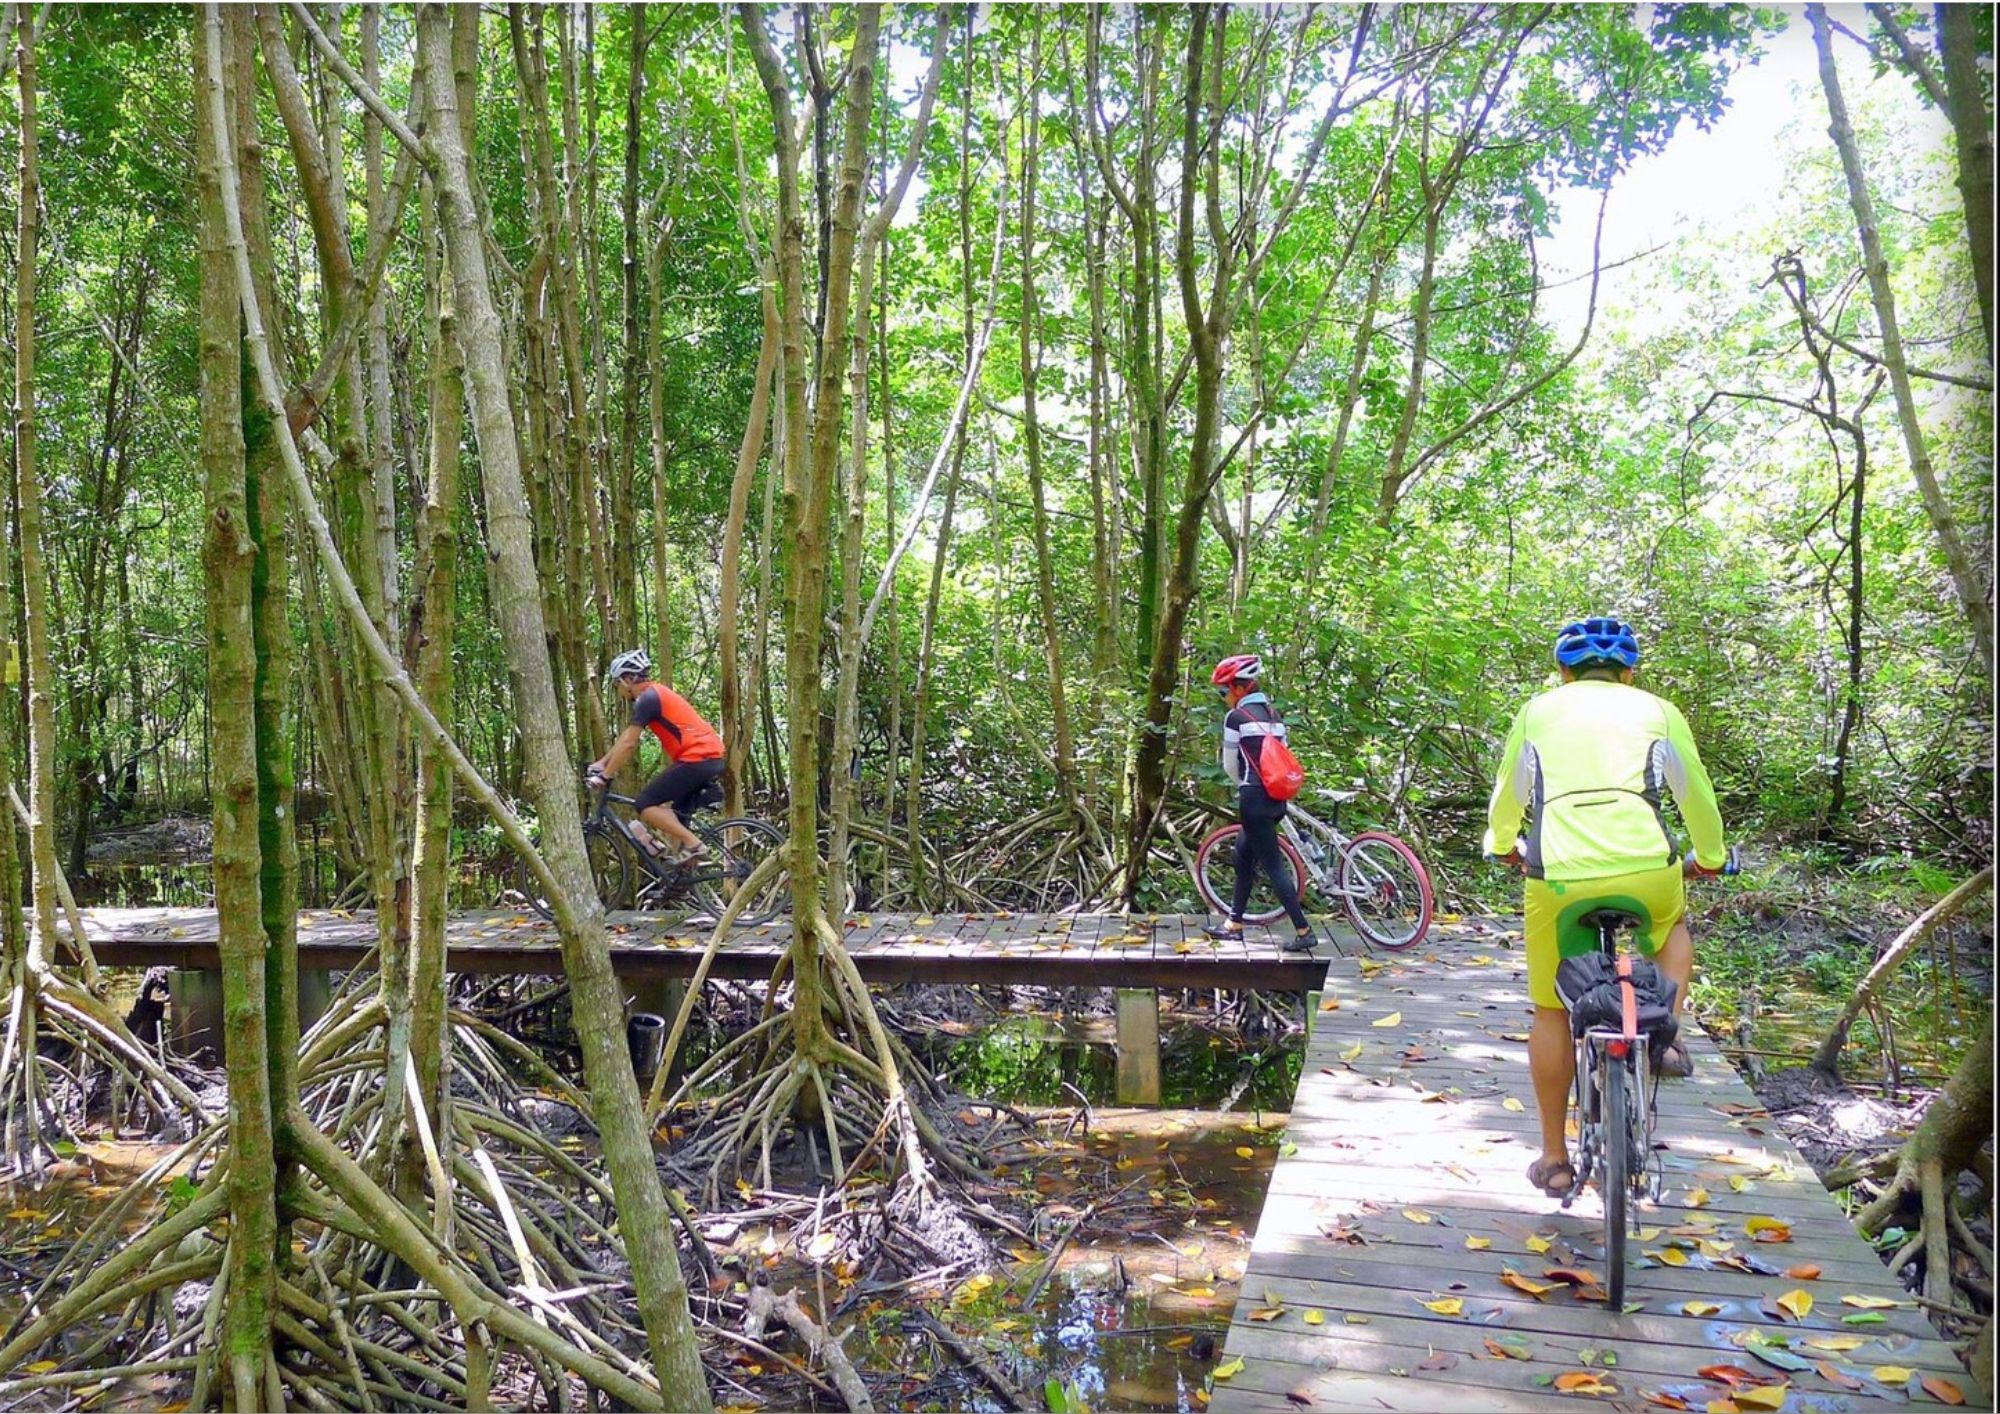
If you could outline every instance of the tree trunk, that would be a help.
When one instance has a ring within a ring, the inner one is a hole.
[[[232,135],[215,121],[224,109],[225,69],[238,85],[245,56],[224,57],[222,21],[214,6],[205,6],[204,39],[196,44],[196,138],[201,287],[201,440],[207,520],[203,555],[208,611],[208,696],[212,705],[213,869],[225,1003],[225,1046],[230,1109],[228,1291],[221,1342],[236,1409],[260,1408],[277,1382],[271,1324],[275,1309],[277,1228],[272,1101],[265,1049],[265,936],[262,912],[256,724],[256,654],[252,600],[256,552],[247,493],[237,285],[224,218],[222,170]],[[23,26],[24,119],[31,113],[32,66]],[[32,200],[22,200],[24,261],[32,262]],[[29,137],[23,143],[24,170],[33,151]],[[19,305],[32,318],[32,299]]]
[[[1062,649],[1056,609],[1036,386],[1041,362],[1039,315],[1034,277],[1035,205],[1040,143],[1039,96],[1024,76],[1021,97],[1024,130],[1021,175],[1020,263],[1021,295],[1019,354],[1023,393],[1023,436],[1033,515],[1038,604],[1043,640],[1047,695],[1053,723],[1054,764],[1058,788],[1072,815],[1077,809],[1074,750],[1064,694]],[[1027,73],[1039,76],[1041,60],[1041,27],[1038,12],[1031,24]]]
[[[640,216],[639,191],[648,7],[640,0],[627,9],[629,63],[627,81],[622,204],[623,249],[621,275],[624,337],[622,419],[620,444],[612,496],[613,536],[613,602],[621,629],[632,644],[640,641],[635,568],[637,561],[636,498],[637,416],[641,378],[639,292],[640,260]],[[656,575],[652,593],[664,599],[668,580]],[[653,381],[659,382],[659,358],[651,359]],[[664,626],[661,634],[663,650],[667,646]]]
[[[436,179],[485,496],[494,608],[506,650],[530,793],[540,817],[543,848],[567,905],[560,933],[589,1087],[617,1202],[620,1234],[629,1259],[665,1409],[707,1410],[710,1403],[675,1246],[624,1036],[622,992],[611,966],[601,913],[584,853],[571,762],[564,748],[548,654],[511,408],[500,321],[494,305],[451,75],[451,10],[442,4],[424,4],[419,11],[418,40],[431,116],[427,136],[437,153]]]
[[[762,452],[782,338],[774,293],[768,280],[760,282],[763,332],[749,410],[733,476],[721,549],[718,628],[722,730],[726,760],[726,810],[732,815],[743,813],[747,786],[746,770],[755,728],[754,718],[745,709],[744,670],[740,658],[741,551],[750,498]]]
[[[1947,111],[1953,127],[1958,161],[1958,184],[1963,200],[1970,256],[1986,342],[1990,370],[1994,351],[1994,206],[1992,118],[1986,107],[1978,66],[1981,57],[1975,7],[1957,3],[1940,3],[1936,10]]]
[[[1994,669],[1993,612],[1979,567],[1962,538],[1950,502],[1933,469],[1911,385],[1887,263],[1863,166],[1840,84],[1825,8],[1821,3],[1807,6],[1819,59],[1819,69],[1830,117],[1830,132],[1841,159],[1866,274],[1882,340],[1882,359],[1890,377],[1909,461],[1978,652],[1990,680]]]

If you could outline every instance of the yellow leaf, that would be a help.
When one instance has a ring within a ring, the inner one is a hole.
[[[1661,1234],[1662,1229],[1658,1227],[1644,1227],[1638,1231],[1637,1236],[1641,1242],[1651,1242],[1657,1239]]]
[[[1704,1188],[1698,1187],[1687,1191],[1685,1206],[1698,1209],[1707,1205],[1710,1200],[1710,1193]]]
[[[1794,1320],[1803,1321],[1810,1313],[1813,1308],[1814,1300],[1810,1293],[1801,1288],[1786,1293],[1776,1299],[1775,1305]]]
[[[1749,1190],[1752,1182],[1746,1177],[1739,1175],[1732,1175],[1729,1179],[1729,1185],[1733,1192],[1741,1193]]]
[[[1350,1062],[1360,1057],[1364,1049],[1363,1043],[1357,1041],[1352,1046],[1341,1052],[1341,1060]]]
[[[54,1360],[41,1360],[29,1364],[25,1368],[28,1373],[37,1375],[52,1372],[58,1368],[58,1362]]]
[[[1450,1316],[1460,1316],[1463,1308],[1463,1298],[1450,1297],[1421,1303],[1427,1309],[1441,1315]]]
[[[1900,1386],[1906,1384],[1913,1372],[1907,1367],[1888,1365],[1873,1367],[1870,1373],[1874,1379],[1886,1385]]]
[[[1237,1157],[1246,1159],[1254,1157],[1254,1150],[1248,1146],[1237,1146],[1234,1151]]]
[[[1529,1251],[1538,1255],[1547,1254],[1551,1249],[1551,1244],[1549,1240],[1538,1235],[1530,1235],[1525,1239],[1524,1244]]]
[[[1261,1322],[1273,1322],[1284,1314],[1284,1307],[1267,1307],[1252,1310],[1247,1313],[1247,1318],[1252,1321]]]
[[[1324,1323],[1324,1313],[1318,1308],[1308,1308],[1303,1313],[1302,1318],[1305,1323],[1312,1326],[1318,1326]]]
[[[1515,1113],[1524,1112],[1525,1106],[1521,1100],[1511,1095],[1502,1100],[1502,1108],[1507,1111]]]
[[[912,920],[913,926],[920,927],[926,927],[935,924],[935,918],[931,916],[919,916]]]
[[[1877,1310],[1895,1308],[1908,1304],[1898,1300],[1875,1296],[1850,1294],[1842,1297],[1843,1304],[1864,1310]]]
[[[1232,1360],[1221,1366],[1217,1367],[1213,1373],[1214,1377],[1219,1380],[1226,1380],[1232,1378],[1244,1369],[1244,1360],[1239,1357]]]
[[[1481,1251],[1491,1248],[1493,1242],[1488,1238],[1469,1235],[1465,1239],[1465,1246],[1468,1250]]]
[[[1324,996],[1318,1009],[1323,1013],[1338,1011],[1341,1005],[1338,996]]]
[[[837,1239],[832,1232],[822,1232],[811,1240],[806,1248],[806,1256],[811,1260],[817,1262],[831,1254],[837,1245]]]
[[[1428,1224],[1433,1220],[1431,1215],[1423,1210],[1415,1208],[1406,1208],[1402,1210],[1402,1215],[1410,1222],[1420,1224]]]
[[[1731,1397],[1740,1408],[1773,1411],[1781,1410],[1787,1401],[1789,1386],[1785,1384],[1741,1387],[1732,1389]]]
[[[1667,1266],[1680,1267],[1685,1266],[1688,1260],[1685,1254],[1676,1248],[1665,1248],[1663,1249],[1646,1249],[1643,1254]]]
[[[1209,1298],[1215,1295],[1214,1288],[1207,1286],[1195,1286],[1184,1290],[1184,1295],[1194,1298]]]
[[[1746,1220],[1744,1226],[1746,1233],[1754,1239],[1765,1242],[1788,1242],[1791,1238],[1791,1228],[1789,1224],[1780,1220],[1765,1216],[1756,1216]]]
[[[1389,1028],[1399,1025],[1402,1019],[1400,1010],[1378,1019],[1371,1023],[1375,1028]]]
[[[1708,1317],[1718,1314],[1723,1309],[1719,1304],[1696,1300],[1690,1300],[1682,1304],[1682,1311],[1688,1315],[1698,1317]]]
[[[1846,1335],[1810,1337],[1803,1343],[1810,1347],[1831,1352],[1842,1353],[1852,1351],[1869,1342],[1866,1338]]]

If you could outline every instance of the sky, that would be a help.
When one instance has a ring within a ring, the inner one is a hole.
[[[1614,184],[1605,219],[1603,258],[1608,265],[1697,230],[1717,232],[1753,224],[1764,198],[1781,181],[1788,152],[1802,142],[1830,143],[1814,45],[1802,6],[1786,6],[1787,29],[1762,41],[1763,58],[1733,74],[1726,91],[1730,107],[1707,132],[1685,121],[1660,154],[1639,158]],[[1581,329],[1587,310],[1592,236],[1599,193],[1572,188],[1558,194],[1553,204],[1558,225],[1542,252],[1548,279],[1585,278],[1546,291],[1544,313],[1566,347]],[[1911,81],[1893,68],[1877,80],[1869,59],[1854,42],[1836,34],[1835,51],[1849,108],[1855,108],[1862,93],[1876,83],[1907,91],[1913,110],[1918,104]],[[1638,288],[1642,264],[1606,272],[1600,285],[1599,310],[1615,306],[1622,292]],[[1829,13],[1859,33],[1867,33],[1870,22],[1860,5],[1832,5]],[[1941,114],[1925,114],[1945,142],[1950,130]]]

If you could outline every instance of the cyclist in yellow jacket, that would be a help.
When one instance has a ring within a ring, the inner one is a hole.
[[[1601,906],[1618,906],[1641,918],[1636,943],[1677,984],[1676,1009],[1685,1002],[1693,966],[1680,850],[1660,811],[1663,789],[1674,796],[1700,872],[1718,871],[1725,862],[1724,832],[1712,785],[1685,720],[1672,704],[1632,685],[1640,648],[1631,630],[1617,619],[1600,617],[1566,625],[1557,635],[1554,652],[1563,683],[1525,703],[1513,720],[1491,799],[1484,851],[1525,867],[1524,924],[1530,997],[1536,1008],[1528,1056],[1540,1115],[1542,1152],[1529,1171],[1530,1182],[1557,1196],[1574,1186],[1564,1127],[1575,1059],[1569,1020],[1554,987],[1560,958],[1588,954],[1598,946],[1594,931],[1579,924],[1582,916]],[[1687,1052],[1677,1041],[1661,1061],[1662,1074],[1685,1076],[1693,1071]]]

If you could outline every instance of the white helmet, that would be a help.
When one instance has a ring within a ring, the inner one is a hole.
[[[614,680],[632,678],[643,679],[650,675],[653,665],[649,654],[643,649],[633,649],[618,655],[611,660],[608,669],[609,674]]]

